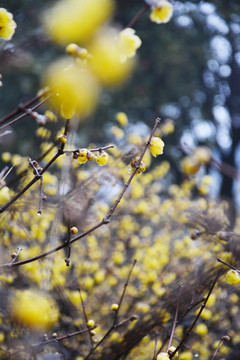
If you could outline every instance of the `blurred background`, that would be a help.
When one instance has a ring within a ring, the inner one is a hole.
[[[155,117],[159,116],[163,119],[170,118],[175,121],[176,131],[168,137],[166,144],[165,158],[171,162],[174,181],[181,182],[179,162],[183,156],[182,147],[193,148],[201,143],[210,147],[214,157],[239,169],[240,163],[240,85],[240,5],[238,0],[220,1],[222,0],[209,1],[174,1],[174,15],[170,22],[164,26],[149,22],[149,10],[145,12],[138,22],[134,26],[143,43],[138,52],[138,63],[134,74],[121,86],[113,89],[109,88],[102,93],[99,105],[96,111],[78,130],[81,138],[86,144],[92,141],[101,144],[112,141],[109,126],[114,122],[115,114],[119,111],[127,112],[132,128],[136,131],[146,133],[152,125]],[[16,32],[11,41],[0,40],[0,71],[3,77],[3,86],[0,90],[0,118],[20,104],[32,98],[41,87],[41,77],[46,67],[51,61],[64,53],[65,49],[51,42],[41,25],[41,14],[53,1],[25,0],[2,0],[0,5],[12,13],[17,24]],[[32,136],[36,129],[36,125],[29,116],[14,126],[10,135],[0,139],[1,151],[20,152],[24,156],[35,156],[33,144],[38,140]],[[210,167],[207,171],[213,175],[215,180],[212,190],[213,195],[235,199],[238,205],[240,201],[239,182],[230,177],[221,175]],[[145,5],[144,1],[134,0],[117,0],[113,22],[123,29]]]

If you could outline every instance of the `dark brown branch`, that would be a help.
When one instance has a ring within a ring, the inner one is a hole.
[[[216,276],[207,295],[207,296],[204,301],[193,322],[180,342],[176,348],[169,356],[169,357],[171,360],[174,356],[182,346],[193,329],[200,317],[204,309],[216,283],[221,275],[221,271],[218,271]]]
[[[32,104],[39,100],[49,92],[49,90],[43,90],[41,94],[37,95],[24,104],[22,106],[26,108],[30,107]],[[22,110],[20,107],[21,105],[14,110],[5,116],[0,120],[0,125],[4,123],[14,116],[15,116],[19,113],[23,111]]]
[[[90,327],[90,328],[77,331],[73,333],[67,334],[59,337],[46,340],[32,346],[24,349],[18,350],[12,354],[10,355],[12,356],[19,353],[30,352],[36,352],[37,348],[40,348],[57,341],[62,341],[68,338],[69,338],[89,332],[97,327],[95,326]]]
[[[97,348],[101,345],[114,329],[123,325],[127,322],[130,321],[136,320],[138,318],[137,317],[133,315],[126,319],[121,322],[117,322],[118,318],[118,314],[124,297],[125,295],[126,289],[128,285],[133,269],[137,261],[135,258],[134,260],[130,270],[126,281],[124,285],[123,291],[119,302],[118,307],[115,312],[115,314],[112,325],[102,338],[91,350],[85,359],[86,360],[90,357]]]
[[[36,171],[35,177],[20,191],[7,203],[2,207],[0,209],[0,214],[4,212],[7,209],[17,200],[34,184],[39,180],[40,180],[42,176],[51,165],[55,162],[58,157],[64,154],[64,148],[65,144],[63,142],[58,150],[58,151],[53,157],[45,166],[45,167],[38,171]],[[66,120],[66,122],[64,134],[66,135],[68,131],[69,127],[69,120]]]
[[[0,129],[0,131],[9,126],[12,125],[26,116],[27,116],[29,111],[27,110],[28,111],[26,111],[22,114],[13,120],[6,124],[1,126]],[[49,94],[48,96],[36,105],[30,109],[28,110],[32,111],[33,111],[39,107],[44,103],[47,101],[50,96]]]
[[[156,330],[155,333],[155,342],[154,351],[153,360],[156,360],[157,354],[157,345],[158,341],[159,331]]]
[[[147,4],[141,9],[140,9],[130,22],[128,24],[126,27],[128,28],[132,28],[142,16],[147,10],[149,7],[149,5]]]
[[[110,148],[114,148],[114,145],[110,145],[112,144],[105,146],[104,147],[100,147],[92,149],[89,149],[90,152],[96,152],[105,150]],[[73,153],[77,153],[80,149],[81,148],[76,148],[78,149],[68,150],[70,149],[64,150],[64,153],[68,154]]]
[[[240,270],[235,267],[225,262],[219,258],[217,258],[217,261],[225,265],[234,270],[240,272],[238,271]]]
[[[224,335],[226,336],[223,336],[219,342],[217,347],[214,353],[212,358],[210,359],[213,360],[214,360],[221,345],[224,341],[230,341],[230,337],[228,335]]]
[[[172,329],[169,341],[168,348],[170,348],[174,335],[175,330],[177,322],[179,307],[179,302],[182,286],[183,285],[180,285],[178,294],[177,303],[175,315]]]

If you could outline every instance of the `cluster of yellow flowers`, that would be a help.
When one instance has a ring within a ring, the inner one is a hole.
[[[62,59],[55,62],[47,69],[45,76],[45,84],[53,90],[53,95],[50,101],[52,105],[60,112],[63,117],[70,118],[75,114],[84,117],[88,115],[93,111],[97,104],[99,96],[99,92],[102,86],[115,86],[121,83],[129,77],[135,65],[134,57],[137,50],[142,44],[141,40],[136,34],[134,29],[130,28],[126,28],[121,31],[112,26],[106,25],[106,21],[111,17],[114,9],[114,4],[113,0],[61,0],[44,14],[43,18],[43,22],[49,35],[53,40],[61,45],[66,45],[66,52],[70,55],[74,56],[78,61],[73,62],[69,59]],[[152,7],[152,11],[150,16],[151,20],[161,24],[169,21],[172,15],[173,9],[171,4],[165,0],[158,0]]]
[[[86,2],[85,0],[61,0],[44,14],[43,20],[46,29],[51,38],[59,44],[67,45],[66,52],[70,55],[76,57],[78,61],[73,61],[68,58],[61,59],[53,63],[47,70],[45,76],[45,83],[54,91],[50,101],[53,106],[60,112],[63,117],[70,118],[75,114],[83,117],[89,115],[94,109],[98,101],[99,96],[99,92],[102,86],[113,86],[117,85],[126,79],[130,74],[134,66],[134,62],[133,58],[137,50],[141,45],[141,41],[133,29],[128,28],[119,32],[116,28],[104,25],[111,15],[114,8],[114,4],[112,0],[90,0]]]
[[[104,150],[98,151],[96,155],[94,153],[87,149],[83,148],[84,149],[79,149],[78,153],[76,155],[77,159],[80,164],[83,164],[87,162],[87,161],[91,161],[95,159],[97,163],[101,166],[107,164],[109,156]]]
[[[92,357],[111,358],[111,346],[128,354],[129,359],[147,360],[153,354],[155,343],[150,329],[159,328],[158,348],[164,349],[156,356],[156,360],[169,360],[186,330],[187,324],[192,322],[198,311],[190,311],[193,305],[200,305],[211,285],[219,264],[214,260],[218,257],[229,262],[236,261],[235,250],[239,248],[236,240],[224,242],[228,223],[225,213],[225,204],[216,203],[204,197],[211,180],[210,176],[188,178],[181,184],[168,186],[170,165],[166,160],[150,169],[151,156],[156,157],[163,153],[164,143],[161,137],[174,131],[174,123],[169,119],[162,125],[157,136],[152,136],[148,146],[138,134],[129,134],[128,117],[123,111],[115,114],[119,126],[113,126],[110,131],[120,143],[125,141],[133,149],[147,147],[146,153],[140,162],[139,152],[130,159],[131,172],[136,169],[137,175],[129,186],[125,160],[119,147],[111,148],[112,158],[101,148],[89,150],[85,148],[64,151],[69,152],[78,161],[69,161],[68,169],[71,173],[75,188],[63,195],[60,204],[58,188],[64,194],[69,188],[69,183],[60,183],[58,165],[64,171],[64,156],[57,161],[56,173],[45,172],[43,176],[43,189],[50,198],[40,217],[31,206],[39,189],[35,183],[0,219],[1,262],[25,260],[45,252],[51,255],[43,260],[30,262],[10,273],[0,273],[0,289],[5,294],[5,287],[12,287],[7,296],[8,311],[6,316],[4,307],[5,300],[0,302],[0,344],[1,352],[25,351],[21,358],[29,358],[29,332],[38,339],[47,331],[52,331],[68,329],[69,334],[85,328],[86,338],[66,336],[71,343],[61,344],[67,355],[70,348],[76,359],[86,358],[89,350],[84,342],[88,335],[92,343],[102,339],[107,339],[103,347],[99,346]],[[54,105],[66,119],[76,115],[87,116],[97,103],[101,87],[116,85],[128,77],[134,65],[133,57],[142,42],[133,29],[127,28],[119,32],[115,29],[102,27],[112,14],[114,6],[112,0],[61,0],[45,15],[44,20],[49,34],[57,43],[67,45],[66,52],[75,58],[60,60],[48,68],[47,81],[53,92],[52,99]],[[240,340],[238,322],[232,328],[232,318],[237,319],[239,312],[239,294],[231,285],[238,285],[240,281],[239,271],[230,269],[224,280],[220,280],[210,297],[198,323],[186,341],[187,349],[175,354],[181,360],[191,360],[195,357],[207,360],[216,348],[219,334],[219,323],[223,332],[229,332],[234,346],[239,346]],[[204,147],[198,147],[182,163],[183,173],[193,175],[199,170],[200,166],[211,162],[211,151]],[[161,24],[171,19],[173,9],[171,3],[165,0],[145,0],[151,7],[151,20]],[[96,226],[101,219],[105,219],[116,195],[115,189],[127,189],[127,196],[123,197],[116,216],[109,227]],[[172,346],[165,348],[163,326],[170,334],[177,305],[176,297],[180,281],[183,285],[179,299],[179,310],[184,316],[183,321],[177,322]],[[29,164],[26,158],[6,152],[2,154],[2,160],[15,165],[17,174],[26,169]],[[78,163],[82,164],[95,159],[100,166],[110,162],[108,172],[85,171]],[[15,27],[11,15],[4,9],[0,9],[0,22],[11,25],[5,26],[5,39]],[[40,148],[44,151],[51,148],[43,161],[48,162],[57,151],[53,143],[43,142]],[[3,182],[0,191],[0,205],[8,200],[13,193]],[[109,317],[120,310],[120,326],[109,331]],[[68,140],[62,128],[57,137],[63,149]],[[39,137],[48,138],[51,134],[42,126],[36,131]],[[51,250],[64,240],[66,254]],[[32,177],[32,168],[31,175],[27,174],[19,183],[25,186]],[[133,259],[138,260],[129,279],[129,266]],[[135,321],[140,314],[140,325],[128,319],[128,315],[133,312]],[[56,115],[48,110],[45,115],[51,121],[56,121]],[[14,252],[10,255],[8,250],[19,246],[23,249],[18,255]],[[230,351],[226,345],[219,350],[222,357]],[[79,232],[82,241],[68,241]],[[195,197],[193,189],[196,185],[200,190],[199,199]],[[91,226],[98,228],[96,232],[88,231]],[[235,230],[239,232],[240,225],[238,221]]]
[[[11,39],[14,33],[16,28],[16,24],[14,20],[13,19],[13,15],[10,13],[4,8],[0,8],[0,37],[5,38],[3,39],[9,40]]]
[[[193,175],[197,173],[200,168],[202,164],[209,164],[212,158],[212,155],[210,149],[204,146],[199,146],[194,150],[192,154],[185,157],[182,162],[181,165],[183,172],[187,175]]]
[[[240,283],[240,272],[235,270],[229,270],[226,275],[226,280],[229,285],[236,285]]]

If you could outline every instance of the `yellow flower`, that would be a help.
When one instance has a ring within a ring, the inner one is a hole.
[[[163,154],[163,149],[165,144],[164,143],[161,138],[156,137],[152,137],[150,144],[151,155],[152,154],[155,158],[158,154],[159,155]]]
[[[183,171],[186,175],[192,175],[196,173],[199,169],[201,165],[201,164],[198,160],[194,155],[188,155],[183,159],[181,163],[181,167]]]
[[[226,274],[226,280],[229,285],[235,285],[239,283],[240,283],[240,275],[238,271],[234,270],[230,269],[232,270],[229,270]]]
[[[131,28],[125,28],[125,29],[121,31],[119,35],[119,39],[120,49],[123,55],[122,61],[123,60],[124,61],[128,58],[134,57],[133,56],[136,54],[136,50],[141,46],[142,42],[140,38],[135,34],[135,30]]]
[[[162,352],[157,355],[157,360],[169,360],[170,359],[168,354],[164,352]]]
[[[99,152],[96,156],[96,162],[101,166],[107,164],[109,156],[105,151],[103,151]]]
[[[14,317],[18,322],[27,326],[34,329],[49,329],[57,322],[59,315],[58,309],[56,304],[54,300],[43,294],[33,290],[28,289],[26,290],[19,290],[15,292],[11,301],[11,307],[12,313]]]
[[[57,117],[52,111],[48,110],[46,110],[44,114],[46,117],[47,115],[48,120],[52,122],[56,122],[57,121]]]
[[[152,11],[150,15],[150,20],[158,24],[162,23],[166,23],[169,22],[169,21],[172,16],[173,10],[173,6],[166,0],[158,0],[156,6],[152,6]]]
[[[195,329],[195,333],[200,334],[198,335],[204,336],[208,333],[208,329],[206,325],[202,323],[201,323],[197,325]]]
[[[113,11],[113,0],[62,0],[58,2],[44,14],[43,21],[46,28],[49,34],[56,43],[65,44],[72,42],[76,42],[76,43],[89,41],[89,40],[101,25],[106,21]]]
[[[89,64],[93,72],[96,76],[101,84],[105,86],[115,86],[123,82],[130,74],[132,70],[134,63],[133,59],[127,59],[126,61],[122,61],[122,52],[120,48],[118,33],[115,29],[105,29],[98,34],[98,35],[90,45],[89,50],[92,56],[91,60]]]
[[[211,151],[208,147],[204,146],[199,146],[194,150],[194,154],[200,163],[204,163],[206,164],[210,162],[211,160],[212,154],[211,156]]]
[[[111,305],[111,309],[114,311],[118,310],[119,306],[119,305],[115,303]]]
[[[94,109],[98,99],[98,94],[99,88],[95,79],[87,67],[82,67],[77,64],[72,62],[72,59],[68,59],[64,58],[57,61],[50,65],[46,72],[45,81],[52,90],[53,93],[49,100],[50,104],[59,111],[61,111],[62,116],[68,119],[71,118],[74,113],[81,116],[85,116],[91,113]]]
[[[10,199],[11,198],[10,195],[9,188],[6,186],[5,186],[1,189],[0,190],[0,205],[7,203]]]
[[[127,113],[122,112],[118,112],[116,115],[116,119],[119,123],[122,126],[126,126],[128,123],[128,118],[126,114]]]
[[[173,346],[172,346],[168,348],[167,352],[169,356],[173,354],[172,353],[177,349]],[[173,357],[177,357],[178,356],[178,352],[177,351]]]
[[[3,39],[9,40],[11,39],[15,31],[16,26],[17,26],[14,20],[13,19],[13,15],[3,8],[0,8],[0,37],[5,38]]]
[[[80,164],[84,164],[85,163],[88,161],[88,157],[87,156],[88,150],[85,148],[79,150],[78,161]]]
[[[179,355],[179,360],[192,360],[193,358],[193,356],[191,352],[189,351],[185,351]]]

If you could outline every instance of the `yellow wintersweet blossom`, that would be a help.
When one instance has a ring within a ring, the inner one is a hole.
[[[11,39],[15,31],[16,26],[17,26],[14,20],[13,19],[13,15],[10,13],[4,8],[0,8],[0,37],[5,38],[3,39],[9,40]]]
[[[157,137],[152,137],[151,141],[149,145],[150,147],[151,153],[155,158],[158,154],[159,155],[163,154],[163,149],[165,144],[164,144],[163,140]]]
[[[181,163],[181,167],[183,171],[186,175],[192,175],[196,173],[200,168],[201,164],[198,160],[194,155],[188,155],[183,159]]]
[[[238,271],[232,269],[230,270],[226,273],[226,280],[229,285],[235,285],[239,283],[240,283],[240,275]]]
[[[173,11],[173,7],[171,3],[170,3],[166,0],[158,0],[156,3],[156,5],[152,6],[152,11],[150,15],[150,20],[158,24],[162,23],[166,23],[169,22],[169,21],[172,16]]]
[[[201,323],[196,326],[194,331],[201,336],[205,336],[208,332],[208,329],[206,325],[202,323]]]
[[[11,197],[10,196],[9,188],[6,186],[5,186],[1,189],[0,190],[0,205],[2,205],[6,203],[10,200]]]
[[[95,108],[98,98],[99,87],[94,77],[88,69],[87,67],[82,67],[77,64],[72,62],[72,59],[63,58],[50,65],[46,73],[45,81],[52,90],[53,94],[50,98],[50,103],[56,110],[61,111],[61,115],[66,118],[71,118],[76,112],[76,115],[84,116],[90,114]]]
[[[131,28],[126,28],[120,32],[119,37],[120,50],[121,50],[123,56],[122,57],[122,61],[124,61],[128,58],[135,56],[136,52],[137,49],[141,46],[142,42],[140,38],[135,34],[135,30]]]
[[[29,327],[35,329],[49,329],[58,321],[59,315],[58,309],[56,304],[54,300],[46,295],[42,293],[29,289],[25,290],[19,290],[15,292],[11,300],[11,308],[12,314],[16,321]]]
[[[170,359],[168,354],[164,352],[162,352],[157,355],[157,360],[169,360]]]
[[[118,32],[114,29],[109,29],[105,29],[98,34],[98,35],[90,45],[89,50],[92,56],[92,58],[90,62],[90,66],[93,72],[96,76],[101,84],[105,86],[114,86],[119,84],[126,80],[130,74],[132,70],[134,65],[134,61],[132,58],[122,62],[122,53],[120,45],[119,40]]]
[[[114,7],[113,0],[61,0],[55,4],[52,8],[48,9],[44,14],[43,21],[47,31],[52,39],[59,44],[66,44],[70,42],[74,42],[78,43],[83,42],[87,42],[94,34],[99,27],[111,16]]]
[[[119,123],[121,126],[125,126],[128,125],[128,118],[126,114],[127,113],[122,112],[118,112],[116,115],[116,119]]]

